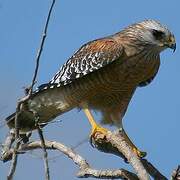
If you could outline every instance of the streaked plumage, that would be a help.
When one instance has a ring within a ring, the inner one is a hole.
[[[145,86],[153,80],[158,71],[160,63],[159,53],[168,47],[175,48],[175,42],[173,34],[164,26],[158,22],[153,20],[145,20],[145,21],[131,25],[118,33],[110,36],[92,41],[82,46],[62,67],[56,74],[49,83],[41,85],[34,93],[32,98],[27,103],[25,108],[19,117],[20,125],[24,131],[26,131],[34,129],[34,117],[32,112],[36,112],[40,118],[40,122],[48,122],[63,113],[75,108],[81,108],[82,104],[88,104],[89,109],[97,110],[102,113],[103,123],[114,124],[121,127],[121,121],[125,113],[132,96],[138,86]],[[14,127],[14,115],[7,118],[9,127]]]

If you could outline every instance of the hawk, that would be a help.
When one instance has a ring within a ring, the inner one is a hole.
[[[62,114],[69,111],[74,108],[79,108],[84,111],[92,127],[91,138],[98,131],[106,134],[108,130],[95,122],[91,110],[95,110],[101,112],[102,116],[102,123],[112,124],[122,129],[124,133],[125,138],[132,148],[135,153],[140,157],[144,157],[146,152],[141,152],[132,142],[128,137],[123,128],[122,119],[127,109],[129,103],[137,87],[145,86],[152,82],[158,71],[160,64],[160,53],[167,48],[176,49],[175,37],[166,26],[155,20],[144,20],[144,21],[130,25],[121,31],[112,35],[106,37],[91,41],[83,45],[61,68],[55,75],[49,83],[41,85],[34,91],[32,96],[24,105],[18,117],[20,132],[23,133],[36,129],[35,114],[38,115],[38,122],[45,124]],[[7,122],[10,129],[14,128],[15,113],[6,118]]]

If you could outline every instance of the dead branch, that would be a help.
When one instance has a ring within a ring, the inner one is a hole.
[[[90,177],[108,179],[126,179],[133,180],[149,178],[149,174],[156,180],[167,180],[167,178],[158,171],[158,169],[145,159],[139,160],[129,147],[127,143],[125,142],[123,137],[120,131],[110,132],[110,130],[106,136],[97,132],[94,138],[94,144],[97,149],[106,153],[110,153],[122,157],[132,165],[136,172],[136,174],[123,169],[111,170],[98,170],[91,168],[87,161],[78,154],[71,148],[69,148],[59,142],[51,141],[44,140],[45,149],[53,150],[57,150],[65,155],[70,158],[73,162],[79,166],[79,171],[76,175],[81,178],[86,178]],[[34,150],[42,147],[42,141],[36,141],[24,144],[21,144],[16,154],[23,154],[27,151]],[[15,149],[11,148],[0,158],[5,162],[11,160],[13,156],[14,150]],[[172,180],[179,180],[179,167],[172,173]],[[145,175],[141,172],[144,171],[147,173],[147,177],[142,177]]]
[[[12,161],[8,176],[7,175],[7,180],[12,180],[13,178],[13,176],[15,172],[17,163],[18,155],[16,152],[19,147],[20,143],[21,142],[17,142],[14,148],[13,147]]]
[[[52,2],[50,8],[48,12],[48,14],[45,24],[44,29],[42,34],[42,38],[40,43],[40,47],[37,53],[36,59],[35,60],[36,64],[34,73],[31,85],[29,89],[30,90],[25,89],[27,90],[29,95],[32,95],[33,89],[33,87],[36,81],[38,71],[39,67],[39,64],[40,60],[44,45],[47,34],[47,31],[48,27],[52,12],[55,2],[55,0],[52,0]]]
[[[152,177],[156,180],[168,180],[165,176],[160,173],[160,171],[158,171],[158,169],[153,165],[149,162],[148,161],[147,159],[143,159],[141,160],[144,166],[147,171],[151,176]]]
[[[45,140],[45,143],[46,149],[53,150],[57,150],[65,155],[71,159],[75,164],[79,166],[79,171],[77,174],[77,176],[81,178],[85,178],[92,177],[97,178],[116,179],[120,179],[138,180],[138,177],[133,173],[123,169],[113,170],[98,170],[91,168],[87,161],[73,150],[58,142],[53,141],[49,141]],[[37,149],[42,148],[41,141],[35,141],[26,144],[22,144],[19,148],[17,153],[21,153],[23,152]],[[9,160],[12,158],[13,154],[13,149],[11,148],[7,154],[6,152],[6,157],[3,157]]]
[[[32,80],[31,86],[27,88],[26,87],[25,93],[26,91],[26,96],[18,101],[16,109],[15,122],[15,136],[16,142],[19,136],[19,129],[18,116],[21,111],[22,108],[24,104],[31,96],[33,91],[33,87],[36,81],[38,71],[39,67],[39,63],[40,59],[43,49],[45,40],[47,35],[47,31],[51,15],[53,7],[55,3],[55,0],[52,0],[52,2],[49,10],[44,29],[42,36],[41,42],[40,43],[40,47],[38,50],[37,54],[36,59],[35,58],[36,64],[34,74]],[[17,156],[16,152],[20,144],[21,143],[17,142],[14,148],[14,153],[11,166],[10,169],[9,175],[8,175],[7,179],[10,180],[12,179],[16,168],[17,160]],[[45,156],[44,154],[44,158],[46,158],[45,162],[46,175],[46,179],[49,180],[49,174],[47,162],[47,154],[46,150],[44,150]],[[44,147],[43,145],[41,146]],[[42,143],[43,144],[43,140]]]
[[[125,141],[123,135],[120,130],[118,130],[113,133],[109,131],[107,135],[105,136],[102,134],[96,133],[96,134],[93,140],[95,141],[93,142],[96,148],[101,151],[106,153],[110,153],[116,155],[120,157],[123,157],[125,161],[129,162],[133,167],[136,172],[139,179],[143,179],[147,178],[147,173],[156,180],[167,180],[167,178],[159,172],[157,168],[156,168],[149,162],[145,159],[141,159],[141,160],[136,156],[128,145]],[[144,171],[144,175],[143,173]]]
[[[44,157],[43,155],[44,159],[43,157],[44,161],[44,165],[45,169],[46,180],[49,180],[50,179],[50,175],[48,161],[48,154],[46,149],[45,142],[42,129],[38,126],[38,133],[40,138],[41,144],[41,148],[42,146]]]
[[[149,176],[143,165],[141,161],[132,150],[127,143],[124,138],[123,135],[120,130],[118,130],[113,133],[109,131],[108,131],[107,135],[102,134],[98,132],[96,134],[94,137],[93,142],[95,146],[97,149],[106,153],[109,153],[117,155],[121,157],[124,156],[134,169],[137,175],[140,180],[148,180],[149,178]]]

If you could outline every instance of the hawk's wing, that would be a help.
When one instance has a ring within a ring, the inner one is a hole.
[[[119,44],[112,38],[103,38],[105,39],[100,39],[92,41],[84,45],[67,61],[55,75],[52,79],[48,84],[41,85],[38,89],[40,90],[45,89],[52,86],[52,87],[57,86],[59,87],[70,83],[76,79],[80,78],[103,67],[111,63],[117,59],[122,55],[123,51],[123,47]]]

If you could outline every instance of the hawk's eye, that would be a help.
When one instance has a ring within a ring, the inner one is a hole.
[[[152,33],[155,38],[155,39],[159,40],[163,38],[164,34],[164,32],[161,32],[163,31],[153,29],[152,32]]]

